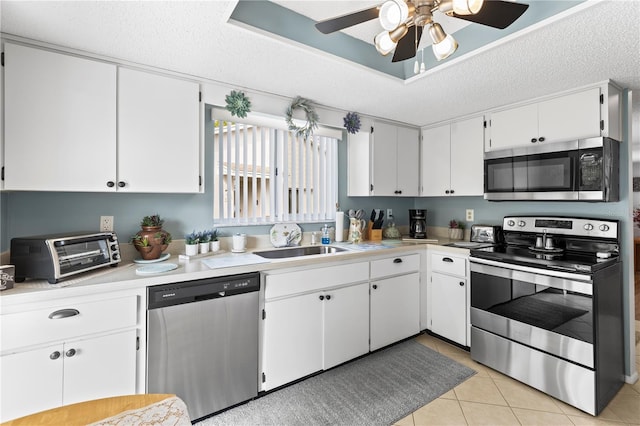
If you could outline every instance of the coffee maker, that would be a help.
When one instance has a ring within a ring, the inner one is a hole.
[[[425,209],[409,209],[410,227],[410,237],[418,239],[427,239],[427,226],[426,222],[427,210]]]

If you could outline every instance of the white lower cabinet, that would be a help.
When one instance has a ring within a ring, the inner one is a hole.
[[[370,307],[370,349],[375,350],[420,332],[420,325],[419,272],[408,274],[371,282]]]
[[[464,346],[469,346],[468,338],[469,326],[469,315],[467,303],[469,290],[468,267],[468,256],[459,255],[443,252],[430,252],[429,257],[429,279],[428,284],[430,288],[430,330],[434,333]]]
[[[106,299],[100,296],[88,298],[82,297],[54,301],[50,304],[40,305],[35,308],[3,314],[0,319],[2,334],[2,344],[0,356],[0,370],[2,374],[0,398],[0,421],[6,421],[40,411],[87,400],[136,393],[138,377],[138,352],[137,297],[133,295]]]

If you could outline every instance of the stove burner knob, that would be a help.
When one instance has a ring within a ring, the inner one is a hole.
[[[594,226],[592,224],[588,223],[584,225],[584,229],[588,231],[590,231],[594,229]]]
[[[607,225],[605,224],[601,224],[603,225],[600,225],[599,230],[605,232],[607,231],[611,228]]]
[[[507,225],[511,227],[515,225],[515,221],[511,220],[508,220]]]
[[[518,226],[520,227],[524,227],[526,225],[525,221],[520,220],[519,222],[518,220]]]

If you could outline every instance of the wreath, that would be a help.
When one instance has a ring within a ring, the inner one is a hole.
[[[243,92],[233,90],[230,94],[225,97],[226,104],[226,109],[231,112],[232,115],[235,115],[241,118],[245,118],[250,111],[251,103],[250,101]]]
[[[296,131],[296,135],[303,136],[306,140],[316,127],[317,128],[318,115],[315,110],[313,102],[298,96],[293,101],[286,111],[286,120],[289,130]],[[298,126],[293,123],[292,115],[296,109],[300,109],[304,110],[306,117],[306,126]]]
[[[348,133],[355,134],[359,131],[361,123],[360,124],[360,119],[357,113],[353,112],[348,112],[345,117],[343,117],[344,126],[348,132]]]

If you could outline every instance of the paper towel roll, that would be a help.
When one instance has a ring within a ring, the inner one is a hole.
[[[342,242],[343,240],[344,222],[344,212],[340,211],[337,211],[336,213],[335,230],[336,228],[335,235],[335,241],[338,242]]]

